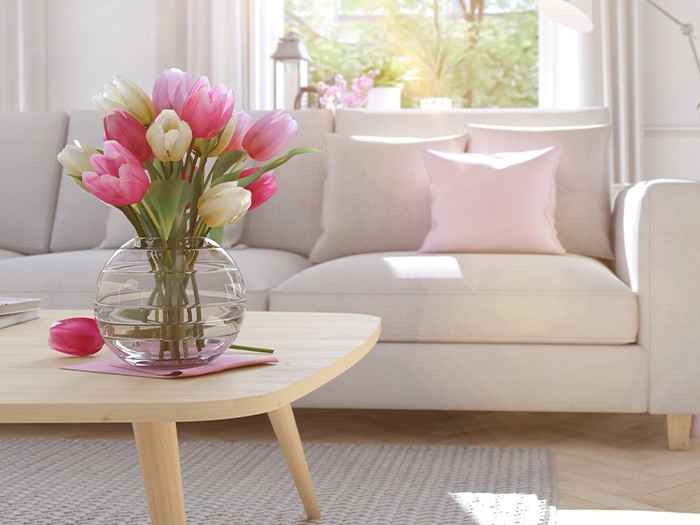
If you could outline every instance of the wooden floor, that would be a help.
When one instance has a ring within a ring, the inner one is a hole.
[[[666,449],[665,419],[659,416],[635,415],[432,412],[402,411],[321,410],[296,410],[297,422],[304,442],[436,444],[473,446],[524,447],[544,447],[555,453],[557,464],[559,525],[636,523],[673,524],[700,523],[700,438],[691,439],[690,451],[673,452]],[[269,422],[264,415],[237,420],[178,425],[181,440],[273,441],[274,437]],[[119,424],[87,425],[0,425],[0,436],[21,435],[79,438],[131,438],[131,426]]]

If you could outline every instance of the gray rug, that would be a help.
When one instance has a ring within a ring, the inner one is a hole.
[[[323,518],[312,523],[328,525],[418,525],[425,524],[534,525],[554,523],[556,492],[554,458],[547,450],[435,446],[311,444],[305,447]],[[7,525],[149,524],[135,444],[127,440],[61,440],[8,438],[0,440],[0,524]],[[278,446],[272,443],[182,442],[180,448],[188,523],[192,525],[282,525],[307,523],[305,514]]]

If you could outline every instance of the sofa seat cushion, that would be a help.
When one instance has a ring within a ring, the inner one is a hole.
[[[16,257],[20,257],[23,255],[19,253],[14,251],[2,249],[0,247],[0,260],[5,259],[7,259]]]
[[[600,261],[579,255],[501,254],[419,254],[415,252],[389,252],[349,256],[324,263],[305,270],[271,291],[269,310],[361,312],[382,317],[382,341],[400,342],[495,343],[625,344],[636,341],[638,319],[636,295]]]
[[[92,308],[98,276],[102,268],[114,251],[94,249],[28,256],[0,260],[0,290],[12,296],[22,295],[42,298],[42,308]],[[248,310],[263,310],[267,308],[267,296],[268,290],[311,265],[304,257],[284,251],[263,249],[248,248],[229,251],[238,265],[243,277],[248,297]]]

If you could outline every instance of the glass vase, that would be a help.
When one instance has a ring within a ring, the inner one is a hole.
[[[137,237],[128,242],[115,252],[105,265],[98,279],[95,303],[95,317],[104,342],[114,354],[130,365],[175,369],[189,368],[207,364],[226,351],[236,338],[245,314],[246,296],[240,271],[228,253],[209,238],[191,238],[163,241],[158,238],[145,238]]]

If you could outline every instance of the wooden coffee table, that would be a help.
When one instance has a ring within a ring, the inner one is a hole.
[[[359,314],[300,313],[284,312],[247,312],[237,344],[274,348],[278,364],[256,366],[185,379],[157,379],[63,370],[59,367],[94,359],[113,358],[106,348],[91,358],[70,358],[50,349],[47,345],[49,325],[56,320],[76,316],[91,317],[92,311],[44,310],[38,319],[0,330],[0,423],[47,423],[132,422],[152,524],[157,525],[178,525],[186,522],[176,427],[177,422],[231,419],[267,412],[309,519],[320,518],[320,512],[291,406],[292,402],[315,390],[350,368],[368,353],[378,339],[380,328],[380,318]]]

